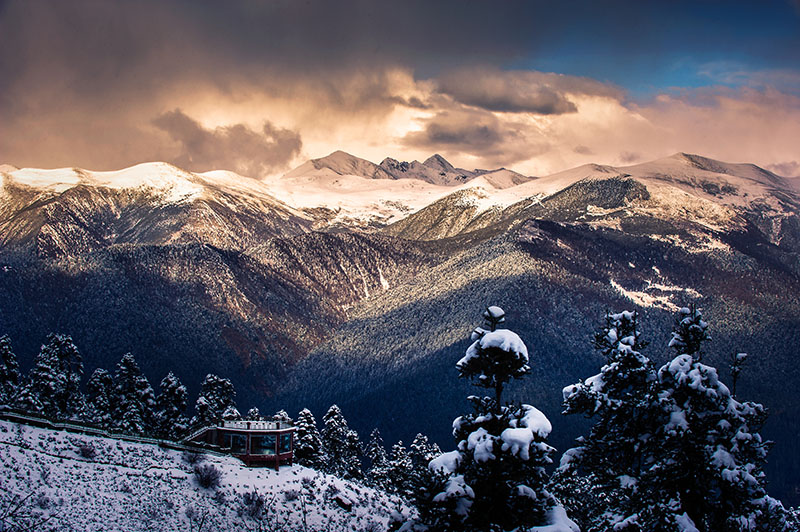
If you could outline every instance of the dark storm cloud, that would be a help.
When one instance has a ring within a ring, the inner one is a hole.
[[[622,91],[610,85],[586,78],[549,73],[525,71],[501,71],[495,68],[468,68],[446,73],[438,78],[438,88],[441,93],[449,95],[460,103],[500,112],[525,112],[545,115],[569,113],[577,111],[577,107],[569,98],[569,94],[593,95],[617,98],[622,98]]]
[[[410,133],[405,137],[406,144],[419,147],[434,146],[453,149],[454,148],[471,153],[492,150],[504,141],[507,133],[502,125],[493,115],[486,113],[456,112],[447,111],[438,114],[428,121],[423,130]]]
[[[795,12],[788,2],[715,1],[632,2],[620,0],[571,2],[508,0],[502,2],[346,0],[230,0],[222,3],[187,0],[0,0],[0,161],[19,165],[76,165],[106,170],[147,160],[172,158],[164,142],[180,143],[152,124],[152,118],[177,107],[205,123],[242,122],[242,101],[249,101],[254,114],[247,117],[250,127],[266,119],[301,131],[307,147],[313,139],[303,128],[311,124],[326,131],[347,122],[366,132],[399,105],[445,113],[410,140],[460,146],[488,154],[501,140],[513,144],[518,127],[499,127],[483,115],[474,126],[456,124],[452,107],[466,104],[477,110],[508,111],[575,117],[574,94],[618,96],[614,86],[585,78],[524,71],[544,70],[581,74],[625,84],[652,83],[654,66],[669,70],[676,60],[701,51],[713,61],[717,56],[746,56],[770,73],[795,72],[800,54]],[[400,69],[421,84],[430,79],[436,98],[427,89],[400,91],[390,74]],[[463,77],[477,65],[493,65],[476,80]],[[282,105],[292,108],[278,120],[268,112]],[[187,151],[184,156],[202,159],[209,156]],[[205,99],[205,106],[191,104]]]
[[[402,144],[409,147],[425,149],[446,154],[469,154],[482,160],[488,165],[494,167],[521,161],[546,151],[547,147],[544,139],[530,140],[515,124],[502,121],[490,112],[465,108],[442,111],[426,121],[422,130],[411,132],[401,139]]]
[[[154,125],[168,134],[180,147],[177,153],[169,161],[178,166],[193,171],[205,171],[215,169],[228,169],[247,176],[257,177],[267,175],[276,170],[284,169],[291,159],[299,154],[302,144],[299,134],[293,131],[277,128],[268,122],[264,123],[261,132],[254,131],[241,124],[207,129],[177,108],[161,115],[153,121]]]

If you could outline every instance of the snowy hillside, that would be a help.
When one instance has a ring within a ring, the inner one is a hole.
[[[217,530],[350,531],[384,530],[391,514],[399,509],[408,512],[396,497],[299,466],[283,467],[279,472],[265,468],[248,468],[235,458],[205,454],[202,462],[191,465],[189,456],[151,444],[135,443],[37,428],[3,421],[0,426],[0,511],[24,499],[18,519],[5,524],[21,524],[49,519],[41,530],[100,530],[131,531]],[[202,488],[194,471],[195,466],[216,468],[222,473],[219,487]]]
[[[485,175],[469,182],[473,196],[481,198],[479,202],[463,204],[464,187],[453,193],[395,223],[386,230],[389,234],[426,240],[476,231],[503,222],[499,229],[505,229],[516,220],[544,217],[618,227],[622,220],[640,216],[654,217],[662,220],[691,221],[717,231],[743,230],[747,220],[761,226],[771,242],[778,244],[784,237],[784,227],[792,226],[793,222],[785,220],[795,217],[800,209],[800,199],[791,181],[751,164],[733,164],[716,161],[695,155],[680,153],[663,159],[628,167],[615,167],[589,164],[502,189],[496,189]],[[625,182],[634,183],[639,192],[618,202],[608,202],[618,183]],[[457,218],[459,223],[443,228],[442,205],[448,205],[446,220]]]

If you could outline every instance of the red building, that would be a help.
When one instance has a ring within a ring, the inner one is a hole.
[[[276,470],[283,464],[293,465],[293,434],[296,428],[289,423],[274,421],[224,421],[220,426],[206,427],[187,437],[184,441],[207,444],[221,451],[230,453],[243,461],[248,466],[268,465],[274,466]]]

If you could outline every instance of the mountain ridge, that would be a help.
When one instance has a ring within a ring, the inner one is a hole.
[[[765,402],[775,413],[767,435],[780,450],[769,474],[780,496],[791,497],[800,490],[800,453],[794,443],[800,404],[773,376],[799,381],[795,361],[800,328],[800,200],[789,182],[753,165],[728,163],[684,153],[624,168],[590,164],[498,189],[482,175],[455,186],[435,185],[421,179],[375,179],[310,168],[316,173],[256,181],[223,170],[196,174],[165,165],[145,166],[105,174],[76,169],[4,171],[0,202],[0,333],[10,333],[24,366],[28,365],[47,332],[73,333],[88,367],[111,367],[123,352],[133,351],[152,383],[174,368],[191,389],[208,371],[232,377],[243,400],[284,408],[298,400],[322,409],[337,401],[358,414],[352,423],[368,430],[384,417],[387,437],[406,440],[421,430],[447,444],[449,420],[462,405],[464,386],[448,375],[483,307],[498,304],[535,353],[533,385],[524,388],[525,399],[541,405],[557,420],[560,388],[596,372],[598,360],[577,335],[590,335],[605,309],[636,310],[666,336],[676,308],[694,301],[717,324],[710,361],[722,369],[730,352],[748,350],[755,354],[741,393]],[[568,446],[577,426],[568,422],[555,430],[558,448]]]

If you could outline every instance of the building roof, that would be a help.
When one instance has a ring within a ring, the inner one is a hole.
[[[291,423],[283,421],[250,421],[242,420],[240,421],[224,421],[218,428],[238,430],[257,431],[270,431],[296,429]]]
[[[288,432],[298,430],[292,424],[284,421],[249,421],[243,420],[241,421],[223,421],[222,424],[203,427],[197,430],[186,437],[181,441],[191,441],[208,431],[213,430],[221,430],[252,433]]]

